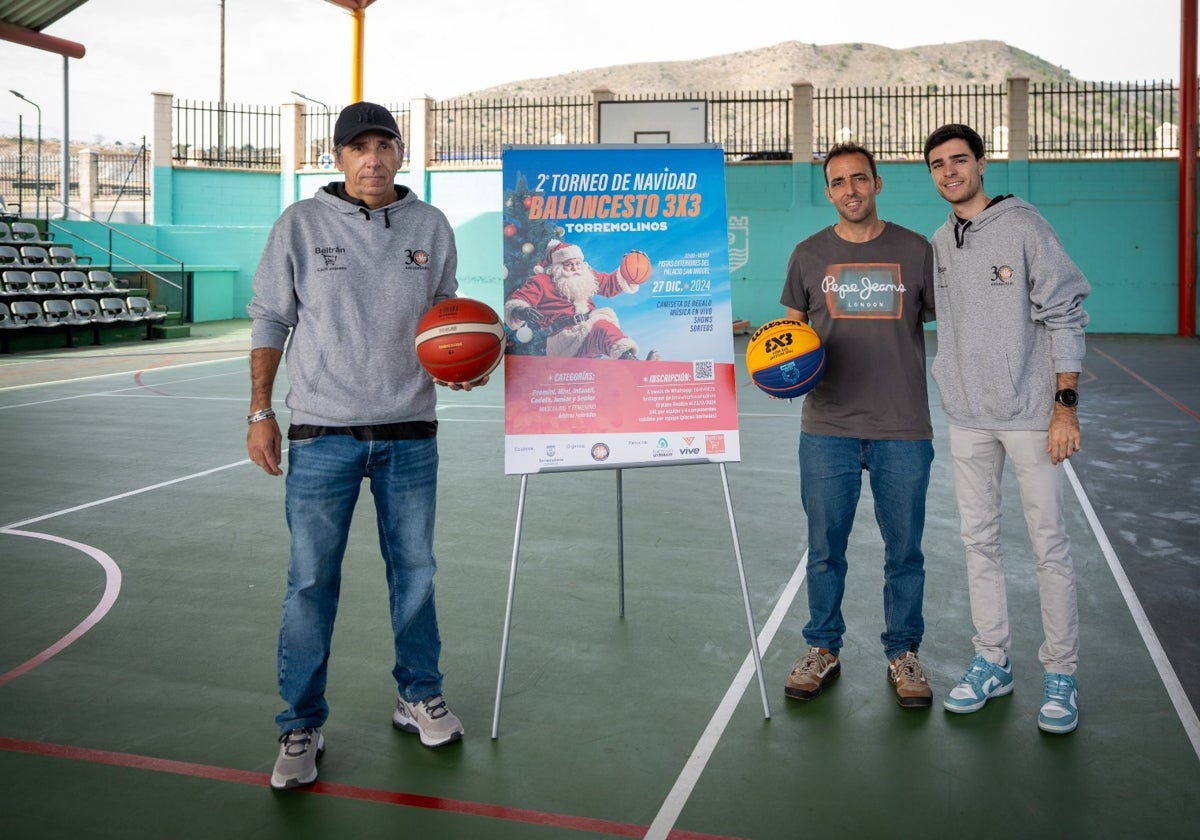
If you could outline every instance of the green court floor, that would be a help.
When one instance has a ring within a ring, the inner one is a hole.
[[[617,473],[610,470],[529,476],[499,738],[491,737],[520,478],[502,474],[503,378],[470,393],[442,392],[438,596],[447,698],[468,729],[463,743],[432,751],[390,726],[393,692],[386,598],[368,493],[353,531],[330,670],[330,716],[319,783],[306,792],[273,793],[266,783],[275,755],[275,643],[287,560],[282,483],[245,461],[248,322],[196,329],[192,339],[26,354],[0,360],[0,827],[6,838],[587,838],[591,837],[728,838],[1197,838],[1193,799],[1200,790],[1196,617],[1199,613],[1200,344],[1182,339],[1091,336],[1082,386],[1085,448],[1069,465],[1066,509],[1078,575],[1082,636],[1080,729],[1066,737],[1038,731],[1040,618],[1016,487],[1006,483],[1004,538],[1009,558],[1016,691],[970,716],[947,715],[939,704],[971,658],[971,626],[941,412],[934,407],[935,458],[926,532],[926,637],[920,653],[938,699],[933,710],[902,710],[888,687],[881,647],[881,547],[866,487],[852,541],[843,676],[814,702],[786,701],[782,684],[805,643],[804,530],[796,457],[800,405],[768,400],[738,375],[742,461],[726,466],[771,717],[759,693],[718,466],[633,468],[620,472],[624,518],[617,522]],[[619,615],[617,524],[624,535],[624,616]]]

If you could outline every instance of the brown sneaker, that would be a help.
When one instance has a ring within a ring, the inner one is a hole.
[[[898,704],[904,707],[929,707],[932,703],[932,693],[915,652],[910,651],[890,663],[887,672],[889,682],[895,686]]]
[[[786,683],[785,692],[786,697],[798,699],[812,699],[821,693],[826,682],[833,680],[840,674],[840,664],[838,658],[826,648],[810,647],[807,653],[796,662]]]

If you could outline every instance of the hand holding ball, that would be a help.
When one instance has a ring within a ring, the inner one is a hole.
[[[416,337],[416,350],[419,361],[426,371],[437,380],[455,385],[472,384],[490,374],[499,364],[504,354],[504,328],[496,312],[486,304],[470,298],[450,298],[437,303],[419,320]]]
[[[635,250],[627,253],[622,259],[619,266],[619,271],[623,279],[632,284],[639,285],[647,280],[650,276],[652,269],[651,263],[646,254],[640,251]]]

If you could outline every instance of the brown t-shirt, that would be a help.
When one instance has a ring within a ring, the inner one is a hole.
[[[826,352],[826,369],[819,384],[805,396],[802,411],[802,430],[807,433],[857,438],[911,440],[932,438],[927,386],[923,322],[933,320],[934,300],[932,246],[919,234],[888,221],[879,237],[861,244],[840,239],[831,225],[796,245],[789,261],[781,304],[806,313]]]

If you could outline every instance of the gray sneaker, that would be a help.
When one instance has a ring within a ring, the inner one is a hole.
[[[311,784],[317,780],[316,761],[324,751],[324,741],[319,728],[303,728],[290,730],[279,737],[280,749],[270,780],[271,787],[280,790],[296,788]]]
[[[398,696],[397,708],[393,715],[393,725],[398,729],[419,734],[422,744],[431,747],[437,747],[461,739],[465,731],[460,720],[449,709],[442,695],[438,695],[421,701],[411,703]]]

